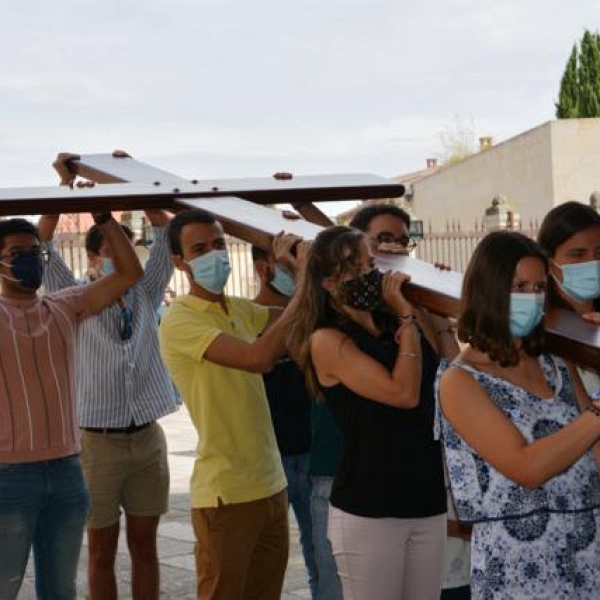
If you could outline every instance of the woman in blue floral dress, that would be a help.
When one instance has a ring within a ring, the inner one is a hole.
[[[543,311],[547,281],[547,261],[534,241],[516,232],[495,232],[485,237],[476,250],[465,276],[458,327],[459,339],[468,344],[455,361],[441,365],[438,376],[438,397],[437,434],[443,442],[450,481],[459,519],[473,524],[471,583],[473,598],[600,599],[600,483],[595,456],[600,436],[600,403],[591,403],[574,368],[558,358],[542,353]]]

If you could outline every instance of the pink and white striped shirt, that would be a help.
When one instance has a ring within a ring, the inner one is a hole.
[[[54,459],[78,453],[80,449],[78,428],[76,420],[75,387],[76,329],[79,322],[91,315],[86,285],[29,300],[17,300],[0,296],[0,462],[19,463]]]

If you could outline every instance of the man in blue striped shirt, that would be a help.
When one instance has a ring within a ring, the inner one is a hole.
[[[117,594],[114,566],[119,535],[121,507],[126,515],[127,540],[132,562],[132,597],[147,600],[159,599],[159,572],[156,542],[156,534],[160,516],[168,510],[169,478],[166,439],[157,420],[177,409],[172,386],[159,354],[156,326],[156,314],[173,271],[166,236],[167,215],[162,211],[146,211],[147,216],[154,228],[154,238],[143,278],[125,293],[120,300],[83,324],[78,333],[77,396],[79,426],[82,430],[82,462],[91,498],[91,511],[87,523],[89,555],[88,576],[91,600],[116,600]],[[39,224],[41,241],[47,242],[50,258],[44,276],[45,289],[53,291],[76,284],[74,276],[50,242],[59,217],[42,215]],[[99,277],[111,271],[110,251],[99,229],[93,226],[86,235],[87,263]],[[68,184],[73,180],[67,164],[75,155],[60,154],[54,165],[61,178],[61,184]]]

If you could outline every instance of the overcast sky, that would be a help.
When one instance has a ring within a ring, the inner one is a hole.
[[[202,178],[268,175],[280,169],[299,174],[365,172],[389,176],[423,168],[426,158],[440,152],[438,134],[456,118],[473,123],[477,135],[491,135],[498,142],[553,118],[559,81],[571,48],[586,28],[597,30],[600,26],[599,0],[361,0],[160,0],[2,0],[0,35],[0,187],[53,184],[56,180],[49,165],[56,151],[105,152],[122,147],[136,157],[185,176]]]

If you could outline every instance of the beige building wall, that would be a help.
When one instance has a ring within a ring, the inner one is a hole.
[[[588,204],[591,192],[600,191],[600,118],[589,119],[574,119],[555,121],[551,123],[553,144],[554,196],[555,204],[559,204],[569,200],[577,200]]]
[[[416,218],[423,219],[426,231],[431,226],[434,231],[446,230],[446,223],[460,221],[462,229],[472,229],[475,223],[481,224],[485,211],[491,204],[493,197],[499,194],[505,195],[515,211],[520,214],[522,224],[527,227],[530,222],[540,221],[548,210],[557,204],[573,198],[588,203],[591,191],[600,190],[600,119],[576,119],[549,122],[476,154],[455,165],[445,167],[413,184],[413,195],[410,205]]]

